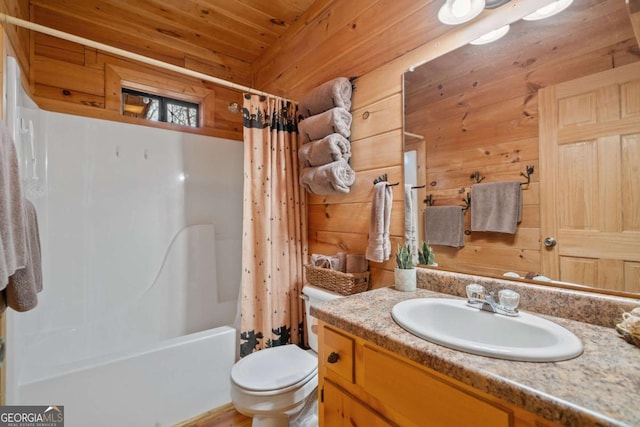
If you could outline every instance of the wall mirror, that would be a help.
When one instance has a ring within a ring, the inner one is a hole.
[[[466,205],[472,183],[525,180],[528,167],[533,169],[529,184],[522,186],[522,219],[515,234],[470,231],[470,211],[464,213],[464,247],[458,248],[438,245],[434,248],[439,266],[450,270],[499,277],[510,271],[528,279],[536,273],[557,281],[574,283],[606,292],[638,296],[640,289],[640,181],[636,164],[640,154],[640,106],[636,96],[640,91],[640,79],[558,99],[551,116],[546,115],[549,89],[560,84],[640,62],[640,52],[624,1],[610,0],[577,1],[561,14],[543,20],[514,22],[504,37],[489,44],[465,46],[404,73],[404,135],[406,183],[420,188],[413,190],[420,241],[424,238],[424,211],[427,198],[435,206]],[[546,122],[559,114],[560,122],[577,127],[587,122],[589,130],[605,116],[626,116],[624,130],[593,136],[585,134],[564,145],[553,158],[554,167],[564,169],[543,176],[551,167],[546,157],[540,155],[541,141],[549,139]],[[557,217],[571,238],[546,235],[546,222]],[[550,200],[545,192],[549,185],[554,185],[561,200]],[[548,272],[550,255],[555,255],[559,273]],[[574,240],[572,253],[566,252],[570,240]],[[608,170],[599,163],[609,157]],[[588,236],[599,234],[595,244]]]

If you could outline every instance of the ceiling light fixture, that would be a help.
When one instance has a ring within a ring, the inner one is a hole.
[[[446,0],[446,2],[440,9],[438,13],[438,19],[443,23],[449,25],[458,25],[470,21],[481,13],[485,6],[485,0]]]
[[[572,4],[573,0],[558,0],[553,2],[546,6],[539,9],[535,12],[522,18],[524,20],[528,21],[532,21],[544,19],[555,15],[563,11]]]
[[[481,45],[490,43],[499,39],[508,33],[510,26],[506,25],[501,27],[486,34],[470,42],[470,44],[475,45]]]
[[[509,2],[511,0],[485,0],[486,6],[485,4],[485,9],[493,9],[503,5]]]

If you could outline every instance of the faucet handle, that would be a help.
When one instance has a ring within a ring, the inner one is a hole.
[[[505,309],[509,311],[515,311],[519,303],[520,295],[516,292],[512,290],[507,289],[499,290],[498,296],[499,300],[499,304]]]
[[[480,302],[484,300],[485,288],[479,284],[473,283],[466,286],[466,293],[468,298],[468,302],[472,303],[476,302]]]

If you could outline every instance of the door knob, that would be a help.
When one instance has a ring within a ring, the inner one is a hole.
[[[339,354],[335,352],[331,352],[327,359],[328,363],[332,364],[336,363],[339,359]]]
[[[548,237],[544,239],[544,245],[549,248],[555,246],[557,243],[554,237]]]

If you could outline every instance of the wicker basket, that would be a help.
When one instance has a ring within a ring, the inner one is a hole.
[[[350,295],[365,291],[369,288],[369,272],[359,273],[345,273],[326,268],[317,267],[309,265],[305,265],[306,275],[306,279],[309,284],[316,286],[344,295]]]

